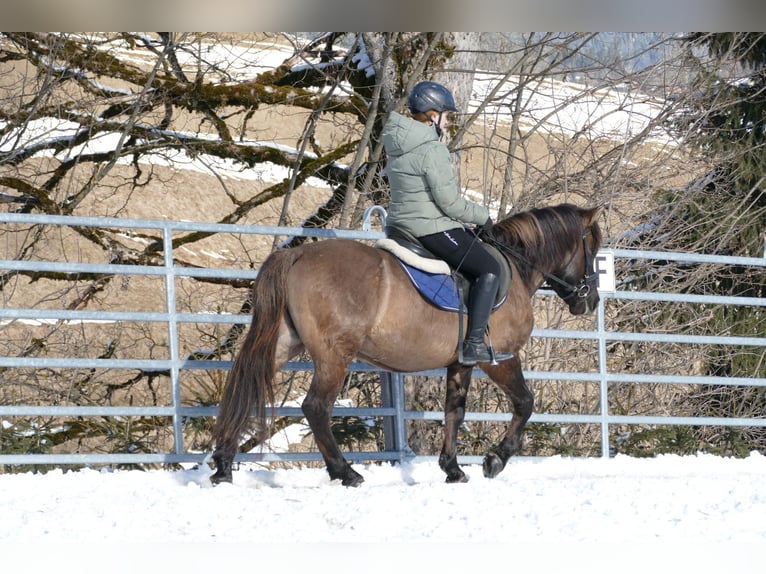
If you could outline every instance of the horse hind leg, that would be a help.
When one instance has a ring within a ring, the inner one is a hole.
[[[213,485],[233,482],[233,474],[234,460],[239,448],[239,433],[233,436],[229,436],[218,445],[212,456],[216,469],[215,473],[209,478]],[[304,347],[289,320],[284,320],[280,326],[275,348],[274,360],[275,364],[274,373],[280,371],[289,360],[303,351]],[[264,441],[268,436],[265,419],[259,422],[260,426],[256,431],[259,435],[258,444]],[[239,375],[246,379],[253,375],[251,371],[247,370]],[[245,385],[256,385],[256,380],[246,380]],[[269,378],[264,384],[271,385],[273,381]],[[241,354],[245,354],[248,346],[245,346]]]
[[[449,368],[447,374],[447,387],[445,405],[445,425],[443,445],[439,458],[439,466],[447,474],[446,483],[468,482],[468,478],[458,464],[457,459],[457,438],[459,429],[464,421],[466,400],[471,379],[472,367],[456,365]]]
[[[511,402],[513,410],[513,418],[501,442],[486,455],[483,464],[483,475],[488,478],[494,478],[504,469],[509,458],[520,449],[522,433],[533,411],[534,395],[526,384],[518,357],[515,357],[494,367],[487,367],[487,373],[496,385],[505,392]]]
[[[233,477],[232,473],[235,454],[233,452],[227,451],[219,447],[220,448],[216,448],[212,456],[216,466],[216,472],[208,478],[214,486],[223,483],[233,483]]]
[[[324,459],[331,480],[340,480],[344,486],[353,487],[361,486],[365,479],[353,469],[343,456],[331,430],[331,418],[333,405],[343,383],[348,362],[344,364],[336,364],[330,368],[315,362],[315,373],[309,390],[302,404],[302,409],[312,431],[318,448]]]

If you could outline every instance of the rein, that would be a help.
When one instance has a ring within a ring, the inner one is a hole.
[[[581,237],[583,245],[583,250],[585,261],[585,273],[577,284],[572,284],[559,278],[535,265],[516,250],[501,243],[491,237],[483,240],[492,245],[500,251],[515,258],[540,272],[548,283],[555,282],[566,290],[569,293],[561,298],[566,302],[573,297],[586,298],[590,292],[597,285],[598,274],[593,271],[592,263],[593,259],[587,248],[586,238],[592,232],[590,227],[584,229]],[[574,252],[569,260],[564,266],[565,267],[569,265],[576,254]]]

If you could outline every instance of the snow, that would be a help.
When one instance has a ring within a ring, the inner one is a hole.
[[[329,549],[340,552],[350,567],[363,572],[402,567],[410,571],[419,558],[430,572],[442,557],[453,567],[463,560],[474,569],[484,559],[497,566],[507,562],[509,567],[591,572],[619,570],[641,572],[660,566],[660,571],[712,572],[722,567],[737,573],[763,571],[762,545],[766,542],[766,457],[755,452],[742,460],[705,455],[689,456],[665,455],[646,460],[619,455],[613,458],[515,458],[496,479],[484,479],[479,465],[463,466],[471,480],[464,484],[446,484],[436,461],[429,456],[398,464],[355,464],[366,480],[360,488],[347,488],[330,481],[324,468],[281,468],[252,464],[235,469],[233,484],[210,486],[208,466],[183,470],[53,470],[46,473],[0,474],[0,544],[15,552],[28,546],[41,549],[53,547],[77,552],[119,545],[132,549],[176,548],[198,567],[208,558],[212,568],[225,555],[233,559],[242,551],[242,561],[268,558],[285,567],[306,561],[306,567]],[[384,560],[371,560],[367,553],[379,553]],[[348,561],[355,555],[364,561],[355,565]]]
[[[551,134],[587,134],[588,138],[595,140],[605,138],[617,141],[624,141],[646,130],[652,120],[661,114],[665,105],[662,100],[637,92],[625,92],[614,89],[592,89],[580,84],[549,78],[528,83],[524,88],[522,95],[524,112],[519,121],[526,129],[535,128]],[[513,108],[518,88],[518,77],[510,79],[483,112],[484,121],[489,124],[493,122],[510,122],[510,113]],[[474,79],[472,100],[468,111],[475,111],[497,85],[500,75],[486,72],[477,72]],[[678,143],[670,133],[656,127],[643,141],[673,146]]]
[[[243,464],[234,472],[234,483],[211,487],[208,466],[183,470],[53,470],[46,473],[0,474],[0,554],[4,564],[55,572],[126,571],[168,568],[212,571],[226,565],[241,569],[323,572],[340,568],[366,572],[463,570],[487,567],[497,569],[581,572],[720,572],[764,572],[762,546],[766,541],[766,457],[755,453],[744,459],[668,455],[646,460],[620,456],[611,459],[515,458],[497,479],[484,479],[480,466],[465,466],[469,483],[447,485],[434,457],[417,458],[400,465],[354,465],[367,481],[357,490],[330,481],[325,469]],[[632,100],[618,93],[576,94],[581,87],[551,85],[550,94],[538,88],[529,121],[573,132],[584,129],[619,138],[641,130],[662,105],[647,98]],[[274,165],[246,171],[231,161],[169,153],[152,155],[151,161],[241,178],[284,178],[288,172],[273,173]],[[283,61],[288,54],[253,45],[238,55],[228,72],[236,78],[254,74],[251,57],[257,51],[264,70]],[[70,136],[80,127],[75,123],[40,120],[26,125],[25,144]],[[106,134],[89,146],[114,150],[117,134]],[[208,62],[231,56],[232,46],[219,55],[214,46],[204,46]],[[479,77],[475,91],[486,94],[492,78]],[[11,133],[0,148],[8,152],[22,134]],[[306,428],[296,426],[284,440],[288,443],[305,434]],[[566,112],[551,113],[566,99],[571,103]]]
[[[192,74],[198,69],[205,71],[219,70],[225,81],[250,81],[261,72],[272,70],[294,55],[294,48],[282,44],[275,39],[271,41],[250,42],[246,41],[236,44],[201,42],[193,49],[186,45],[177,50],[176,57],[187,73]],[[153,67],[157,55],[148,51],[141,52],[130,46],[128,42],[116,38],[108,43],[98,46],[101,50],[113,53],[121,60],[145,69]],[[144,41],[161,49],[156,39],[145,35]]]

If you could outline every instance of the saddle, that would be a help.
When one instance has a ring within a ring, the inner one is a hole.
[[[384,231],[387,238],[376,241],[375,247],[387,251],[393,255],[423,297],[431,303],[441,309],[454,312],[467,312],[465,303],[468,299],[472,282],[460,272],[453,269],[446,262],[432,253],[414,236],[406,230],[392,226],[385,226]],[[505,302],[511,279],[511,271],[507,259],[494,247],[485,243],[484,246],[500,264],[501,272],[497,299],[493,307],[493,311],[499,308]]]

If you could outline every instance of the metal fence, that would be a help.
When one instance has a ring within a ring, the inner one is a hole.
[[[181,313],[176,310],[176,279],[182,277],[252,279],[258,274],[253,270],[182,267],[174,265],[173,232],[203,232],[375,240],[384,235],[369,229],[372,215],[386,216],[381,207],[368,210],[362,231],[312,229],[266,226],[0,213],[0,223],[12,224],[158,230],[162,233],[164,266],[77,263],[54,261],[0,260],[0,271],[12,270],[160,276],[164,279],[166,298],[164,312],[101,311],[17,308],[0,308],[0,322],[28,319],[67,321],[101,321],[158,322],[167,325],[169,359],[105,359],[0,356],[0,368],[133,369],[169,372],[172,401],[168,406],[64,406],[0,405],[0,424],[4,417],[96,417],[150,416],[172,418],[174,448],[172,452],[140,453],[11,454],[0,452],[0,465],[70,465],[173,463],[201,463],[210,454],[184,450],[183,421],[190,418],[215,416],[217,408],[184,406],[181,401],[180,374],[183,370],[220,370],[230,368],[231,361],[192,360],[179,356],[178,326],[184,323],[249,323],[250,316],[206,313]],[[765,336],[701,336],[610,331],[605,324],[605,306],[612,300],[633,300],[766,307],[766,299],[617,290],[602,294],[593,330],[582,330],[537,328],[531,337],[593,340],[598,346],[598,372],[525,371],[526,379],[596,382],[600,388],[600,408],[598,414],[562,414],[534,413],[529,423],[584,424],[601,425],[601,456],[608,456],[611,450],[609,426],[622,424],[766,427],[766,418],[736,418],[656,416],[620,416],[609,413],[609,383],[646,383],[766,386],[765,378],[609,373],[606,344],[616,341],[766,347]],[[375,408],[335,407],[334,416],[383,417],[386,449],[379,452],[347,452],[350,461],[402,460],[413,455],[407,443],[406,422],[413,420],[443,420],[444,412],[407,409],[404,399],[404,373],[381,373],[383,405]],[[766,258],[713,256],[696,254],[614,249],[609,251],[615,259],[656,259],[689,263],[708,263],[766,268]],[[237,461],[321,461],[319,453],[276,452],[239,454]],[[510,413],[466,412],[466,421],[511,421]],[[300,408],[279,408],[276,415],[302,417]],[[286,370],[311,370],[311,363],[290,362]],[[378,371],[368,365],[354,362],[352,371]],[[478,463],[482,457],[461,456],[461,463]],[[444,375],[443,369],[417,375]],[[541,290],[537,296],[550,297],[554,293]]]

